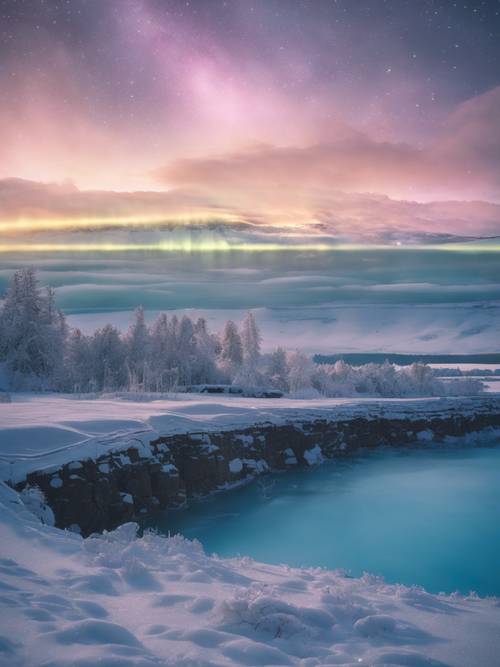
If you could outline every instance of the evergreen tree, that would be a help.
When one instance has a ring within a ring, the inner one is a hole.
[[[95,390],[96,386],[93,383],[92,366],[92,356],[89,338],[82,333],[79,329],[74,329],[68,337],[65,360],[65,366],[67,378],[64,385],[70,391],[83,392]]]
[[[136,390],[145,388],[145,383],[147,379],[147,359],[149,354],[150,338],[150,334],[147,326],[145,322],[144,308],[140,306],[134,311],[134,320],[129,329],[126,341],[127,345],[128,361],[128,366],[130,375],[129,382],[129,388]]]
[[[225,324],[222,335],[221,342],[221,348],[220,357],[224,367],[228,368],[241,365],[243,361],[243,353],[242,342],[236,324],[229,319]]]
[[[252,313],[248,311],[245,316],[242,326],[242,330],[241,339],[242,343],[243,359],[245,363],[252,368],[256,368],[260,357],[260,352],[261,336],[258,328]]]
[[[215,365],[215,361],[217,346],[217,339],[209,333],[207,323],[204,318],[199,318],[194,326],[194,334],[196,345],[196,352],[192,370],[193,378],[193,383],[198,384],[217,382],[217,373]]]
[[[274,388],[284,392],[288,391],[288,381],[287,377],[288,373],[288,368],[286,352],[283,348],[279,347],[271,353],[268,358],[267,371],[267,379]]]
[[[64,317],[55,306],[53,290],[41,290],[34,268],[26,268],[16,271],[8,287],[0,315],[0,358],[5,361],[15,384],[22,382],[27,383],[33,388],[55,388],[61,372],[66,329]]]
[[[299,392],[306,392],[312,389],[312,379],[314,371],[314,365],[311,359],[303,353],[296,351],[289,356],[288,361],[288,383],[290,392],[294,393]]]
[[[151,331],[150,358],[150,365],[151,369],[150,376],[150,388],[156,391],[167,391],[168,387],[166,383],[166,373],[168,369],[168,363],[171,349],[169,324],[166,313],[161,313],[153,324]]]
[[[192,366],[194,361],[196,346],[196,341],[194,335],[194,329],[193,324],[190,318],[184,315],[181,319],[178,327],[177,346],[177,366],[179,373],[179,381],[181,385],[190,385],[192,381]]]
[[[91,340],[92,376],[98,390],[108,390],[122,389],[127,387],[128,382],[126,362],[126,347],[120,336],[119,331],[111,325],[107,324],[101,329],[96,330]]]

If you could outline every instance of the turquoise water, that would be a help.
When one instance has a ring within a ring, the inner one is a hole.
[[[201,541],[207,551],[224,556],[246,555],[269,563],[346,569],[355,577],[366,571],[383,576],[389,582],[421,585],[431,592],[475,591],[481,595],[500,595],[500,447],[464,449],[415,449],[403,451],[383,450],[348,461],[326,463],[320,467],[261,478],[257,483],[196,503],[189,509],[162,516],[154,525],[162,532],[178,532]]]

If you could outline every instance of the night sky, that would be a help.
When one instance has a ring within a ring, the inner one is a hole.
[[[398,201],[423,203],[462,200],[500,202],[500,0],[457,2],[414,0],[94,0],[0,0],[0,220],[12,222],[22,217],[106,215],[112,210],[124,215],[158,215],[219,210],[241,218],[306,227],[311,221],[331,224],[344,205],[351,211],[367,195]],[[77,189],[103,192],[72,207],[62,200]],[[158,192],[161,200],[130,199],[120,199],[116,193],[137,190]],[[491,221],[498,212],[474,209],[480,230],[491,233]]]

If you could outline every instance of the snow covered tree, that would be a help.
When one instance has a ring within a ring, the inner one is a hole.
[[[177,344],[177,366],[179,373],[179,381],[181,385],[189,385],[192,381],[192,368],[194,360],[196,345],[193,323],[189,317],[183,316],[180,321],[178,329]]]
[[[208,330],[207,321],[203,318],[199,318],[194,325],[194,332],[196,352],[192,370],[192,379],[195,384],[211,383],[217,381],[217,373],[215,364],[215,360],[217,347],[217,339]]]
[[[26,268],[15,272],[7,290],[0,315],[0,358],[5,361],[15,383],[29,384],[30,388],[55,388],[60,378],[62,367],[64,344],[67,331],[63,314],[55,306],[54,294],[52,290],[44,290],[40,287],[34,268]]]
[[[147,376],[147,361],[149,352],[150,340],[150,336],[148,328],[145,322],[144,308],[141,306],[134,311],[134,320],[129,329],[126,341],[127,345],[128,366],[130,375],[129,384],[129,388],[136,390],[145,388],[145,383]]]
[[[290,392],[295,394],[300,393],[306,396],[310,393],[314,393],[312,385],[312,380],[315,366],[310,357],[298,351],[296,351],[289,356],[288,361],[288,383]]]
[[[246,364],[255,368],[258,364],[260,356],[260,352],[261,336],[253,315],[249,310],[243,319],[241,338],[242,343],[243,359]]]
[[[219,363],[222,373],[226,376],[226,380],[232,382],[243,361],[243,352],[241,339],[236,324],[229,319],[224,326],[220,341],[220,359]]]
[[[79,329],[74,329],[70,334],[67,341],[65,362],[66,376],[64,385],[70,391],[81,392],[85,392],[97,388],[91,384],[93,380],[92,369],[93,363],[89,338],[82,333]]]
[[[229,364],[241,365],[243,358],[242,342],[236,324],[229,319],[225,324],[222,334],[221,343],[221,349],[220,356],[222,360],[231,363]]]
[[[288,391],[288,368],[286,352],[283,348],[279,347],[267,356],[266,378],[270,385],[274,388],[284,392]]]
[[[150,364],[151,368],[149,378],[150,388],[156,391],[168,391],[169,388],[167,380],[168,362],[171,355],[171,339],[168,319],[166,313],[161,313],[152,326],[151,333],[150,356]]]
[[[235,380],[236,384],[239,384],[245,387],[256,387],[262,385],[263,378],[259,371],[260,353],[260,345],[261,339],[260,334],[252,313],[248,311],[243,321],[241,338],[242,344],[242,349],[243,363],[237,373]]]
[[[127,387],[126,346],[122,340],[118,330],[109,324],[100,329],[96,330],[91,340],[91,348],[93,379],[98,390],[108,390],[122,389]]]

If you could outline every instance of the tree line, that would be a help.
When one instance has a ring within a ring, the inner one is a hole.
[[[280,347],[266,354],[261,351],[261,334],[252,313],[247,312],[240,326],[228,319],[220,333],[211,332],[205,319],[161,313],[150,327],[146,322],[143,307],[136,308],[130,328],[124,334],[109,323],[89,334],[68,326],[64,313],[56,307],[54,290],[41,287],[34,268],[24,268],[15,272],[7,288],[0,310],[0,360],[11,389],[46,390],[84,393],[116,391],[149,392],[169,392],[206,384],[238,385],[244,389],[267,388],[302,397],[371,395],[376,396],[402,396],[472,394],[481,392],[481,384],[470,379],[441,382],[429,366],[417,363],[402,369],[388,363],[353,367],[341,360],[331,365],[315,364],[310,357],[298,351],[287,351]]]

